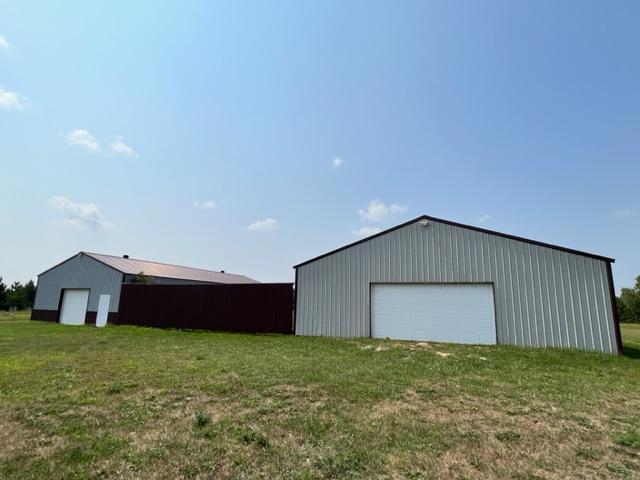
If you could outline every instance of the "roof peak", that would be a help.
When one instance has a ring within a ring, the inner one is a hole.
[[[461,228],[469,229],[475,231],[523,242],[539,246],[597,259],[613,263],[615,259],[591,253],[543,242],[479,227],[472,225],[464,224],[424,214],[405,222],[348,244],[295,265],[294,269],[341,251],[381,236],[423,220],[427,220]]]

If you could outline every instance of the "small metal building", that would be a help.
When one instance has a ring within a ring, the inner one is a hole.
[[[136,282],[136,276],[141,272],[154,284],[242,284],[259,282],[243,275],[231,274],[130,258],[126,255],[122,257],[85,252],[81,252],[38,275],[36,297],[31,319],[73,324],[95,323],[99,311],[105,320],[112,322],[117,321],[122,285]]]
[[[614,259],[427,216],[422,216],[410,221],[312,259],[295,266],[296,304],[295,333],[299,335],[387,338],[485,344],[505,344],[536,347],[563,347],[614,353],[622,352],[611,267]]]

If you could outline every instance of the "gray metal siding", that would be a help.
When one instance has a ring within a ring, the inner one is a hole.
[[[34,309],[43,310],[58,310],[61,290],[67,288],[90,288],[88,311],[97,311],[100,294],[111,294],[109,312],[117,312],[119,303],[122,280],[122,274],[103,264],[87,256],[80,254],[42,274],[38,278],[37,289]]]
[[[617,352],[614,321],[608,284],[606,261],[447,224],[431,221],[427,228],[414,223],[298,267],[296,334],[344,337],[370,337],[370,284],[401,282],[492,282],[494,286],[498,343],[542,347],[569,347],[613,353]]]

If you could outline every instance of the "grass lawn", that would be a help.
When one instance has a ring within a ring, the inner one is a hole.
[[[620,357],[571,351],[522,349],[504,346],[485,347],[370,340],[341,340],[271,335],[254,335],[175,331],[127,327],[72,327],[28,321],[26,313],[0,316],[0,478],[436,478],[640,478],[640,352],[640,325],[626,325],[622,333],[630,356]]]

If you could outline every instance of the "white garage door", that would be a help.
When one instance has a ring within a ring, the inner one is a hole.
[[[459,343],[496,344],[496,338],[493,289],[491,284],[376,284],[372,286],[371,317],[372,337]]]
[[[89,294],[89,290],[69,289],[64,290],[62,305],[60,316],[60,323],[68,325],[83,325],[85,322],[85,318]]]

